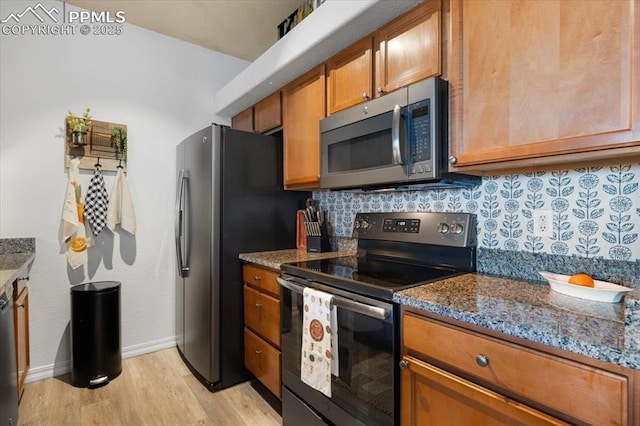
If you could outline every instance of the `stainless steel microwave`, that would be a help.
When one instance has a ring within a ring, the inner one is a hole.
[[[320,149],[321,167],[320,184],[323,189],[344,189],[351,188],[372,189],[424,183],[440,186],[461,184],[470,185],[479,183],[479,179],[448,172],[448,150],[447,119],[448,101],[447,81],[434,77],[336,113],[320,121]]]

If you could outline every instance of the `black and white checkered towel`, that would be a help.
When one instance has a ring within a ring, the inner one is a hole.
[[[86,194],[84,212],[86,217],[91,225],[94,235],[98,235],[106,225],[107,210],[108,202],[108,196],[102,175],[99,167],[96,167]]]

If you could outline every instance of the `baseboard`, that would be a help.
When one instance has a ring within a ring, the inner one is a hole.
[[[71,359],[66,361],[39,367],[30,367],[25,382],[27,383],[42,380],[69,373],[71,370]],[[131,346],[122,349],[122,358],[125,359],[177,346],[175,336],[166,338],[154,341]]]

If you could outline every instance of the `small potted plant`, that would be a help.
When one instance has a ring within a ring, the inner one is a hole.
[[[88,106],[86,110],[82,116],[76,116],[73,112],[69,111],[66,118],[68,123],[72,130],[73,139],[72,140],[73,145],[78,146],[86,145],[86,135],[92,122],[91,123],[90,109]]]
[[[127,130],[118,126],[112,128],[111,134],[116,150],[116,152],[121,154],[121,159],[126,161],[127,157]]]

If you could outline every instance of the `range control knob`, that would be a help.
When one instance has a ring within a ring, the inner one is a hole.
[[[437,231],[442,234],[447,234],[449,231],[449,225],[443,222],[442,222],[438,224]]]
[[[452,225],[451,223],[450,229],[451,233],[455,234],[459,234],[458,235],[463,233],[464,229],[463,225],[459,223],[453,223]]]
[[[362,220],[361,227],[363,229],[368,229],[370,227],[370,223],[368,221],[364,220]]]
[[[361,222],[358,218],[356,221],[355,219],[354,225],[354,229],[360,229],[361,225]]]

